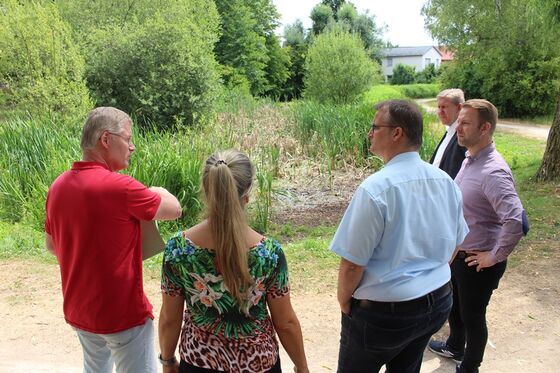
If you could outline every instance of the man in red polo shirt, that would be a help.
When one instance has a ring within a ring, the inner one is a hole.
[[[57,257],[61,273],[65,320],[76,330],[83,349],[84,359],[84,372],[111,373],[114,363],[118,372],[156,372],[152,306],[143,291],[141,232],[140,221],[177,219],[181,214],[181,208],[177,199],[164,188],[156,187],[147,188],[130,176],[117,173],[127,167],[132,153],[135,149],[132,139],[132,121],[126,113],[112,107],[99,107],[90,112],[83,127],[81,145],[83,161],[74,162],[71,169],[58,177],[50,187],[47,195],[45,228],[47,249]]]

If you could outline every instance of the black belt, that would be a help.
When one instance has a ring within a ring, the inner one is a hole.
[[[439,300],[450,294],[452,290],[450,281],[441,287],[421,297],[406,301],[394,302],[387,302],[375,301],[364,299],[355,299],[356,306],[363,309],[380,311],[384,312],[413,311],[423,307],[430,306]]]

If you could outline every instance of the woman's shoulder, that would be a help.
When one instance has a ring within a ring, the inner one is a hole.
[[[179,231],[171,236],[167,242],[166,246],[164,250],[164,262],[179,262],[183,257],[194,254],[199,249],[188,237],[185,231]]]

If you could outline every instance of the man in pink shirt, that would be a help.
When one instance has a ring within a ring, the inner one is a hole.
[[[514,186],[513,176],[509,167],[502,157],[496,150],[492,137],[496,126],[498,114],[497,109],[489,101],[477,99],[465,102],[458,118],[457,135],[459,144],[467,148],[467,155],[455,180],[462,192],[464,216],[470,230],[451,265],[454,308],[459,312],[452,312],[449,317],[450,335],[447,341],[431,341],[429,345],[430,350],[438,354],[461,362],[455,370],[459,373],[476,373],[482,361],[488,336],[485,315],[493,290],[497,288],[500,280],[506,268],[507,259],[525,232],[523,221],[523,208]]]
[[[117,372],[156,372],[152,306],[144,294],[142,274],[142,249],[140,221],[177,219],[181,214],[181,208],[177,199],[163,188],[157,187],[148,188],[129,176],[117,173],[127,167],[132,153],[135,149],[132,139],[132,121],[128,115],[117,109],[109,107],[99,107],[90,112],[82,130],[81,148],[83,156],[82,161],[74,162],[71,169],[58,177],[49,188],[46,204],[45,236],[47,249],[57,257],[61,273],[64,315],[67,322],[75,329],[83,349],[84,361],[84,372],[111,373],[115,363]]]

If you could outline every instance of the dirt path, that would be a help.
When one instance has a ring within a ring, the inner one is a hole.
[[[497,124],[497,129],[499,132],[503,132],[519,134],[526,137],[538,139],[543,140],[547,140],[550,129],[550,126],[546,126],[533,124],[529,123],[523,123],[512,120],[503,119],[499,119],[499,122]],[[430,102],[435,100],[434,99],[419,99],[415,101],[423,107],[427,111],[436,114],[438,110],[426,103]]]
[[[0,372],[7,373],[40,372],[79,372],[81,368],[81,351],[73,330],[63,321],[59,275],[57,265],[18,261],[0,261]],[[489,312],[490,339],[482,372],[524,373],[529,372],[555,372],[560,364],[560,356],[556,350],[560,343],[560,311],[558,301],[560,287],[557,281],[559,255],[548,260],[542,260],[508,270],[499,289],[494,295]],[[311,372],[335,372],[338,351],[339,311],[335,296],[334,284],[328,290],[320,294],[310,289],[293,293],[294,306],[302,325]],[[146,271],[145,286],[157,316],[160,305],[158,272]],[[426,351],[422,372],[454,372],[453,365]],[[282,364],[286,372],[292,371],[292,365],[283,351]]]

